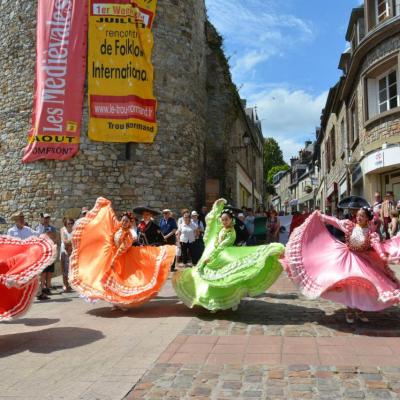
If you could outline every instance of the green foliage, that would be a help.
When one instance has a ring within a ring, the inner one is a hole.
[[[277,141],[273,138],[266,138],[264,144],[264,174],[266,182],[266,191],[268,194],[275,195],[276,193],[274,187],[272,183],[272,179],[275,174],[280,171],[289,169],[289,166],[285,162],[283,158],[283,154],[281,150]]]
[[[267,179],[267,183],[269,184],[273,184],[273,178],[278,172],[283,171],[287,171],[289,168],[290,167],[286,164],[282,164],[284,165],[275,166],[271,168],[268,172]]]
[[[264,167],[265,177],[267,177],[269,171],[272,167],[284,165],[286,164],[283,158],[282,150],[281,150],[277,141],[273,138],[266,138],[264,144]]]

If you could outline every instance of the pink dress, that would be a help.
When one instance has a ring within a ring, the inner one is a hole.
[[[286,247],[285,256],[281,261],[289,276],[305,296],[314,299],[320,297],[343,304],[349,307],[367,311],[377,311],[382,310],[400,302],[400,283],[384,259],[385,255],[398,262],[400,254],[400,237],[395,237],[381,244],[378,234],[373,232],[368,228],[362,228],[348,220],[341,220],[321,214],[317,210],[298,228],[294,231]],[[333,237],[327,229],[325,224],[329,224],[339,229],[345,233],[346,243],[341,242]]]

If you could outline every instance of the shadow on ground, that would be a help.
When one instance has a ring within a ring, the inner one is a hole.
[[[52,325],[57,323],[61,320],[59,319],[39,318],[22,318],[16,320],[3,322],[5,323],[3,324],[10,325],[19,325],[23,324],[27,326],[35,326],[33,327],[41,326],[45,326]]]
[[[182,304],[177,298],[171,299],[167,299],[157,298],[141,306],[124,311],[120,310],[112,310],[112,306],[90,309],[87,314],[98,317],[107,318],[119,318],[123,317],[136,318],[157,318],[180,317],[187,317],[194,316],[193,310],[191,310]]]
[[[90,329],[74,327],[61,327],[59,328],[51,328],[43,330],[5,335],[0,335],[0,358],[28,351],[33,353],[48,354],[58,351],[68,349],[84,346],[104,338],[103,333],[99,331]]]

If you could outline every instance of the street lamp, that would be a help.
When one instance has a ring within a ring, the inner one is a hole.
[[[242,137],[242,142],[243,140],[244,145],[240,146],[231,146],[231,149],[234,150],[243,149],[247,149],[248,147],[251,143],[251,138],[248,132],[246,131]]]

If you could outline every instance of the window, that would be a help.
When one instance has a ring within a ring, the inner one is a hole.
[[[354,143],[355,143],[358,138],[358,121],[357,104],[355,100],[354,100],[350,108],[349,113],[349,143],[351,147]]]
[[[390,17],[391,13],[391,4],[390,4],[392,0],[377,0],[376,7],[376,17],[377,23],[380,23],[384,21],[388,18]]]
[[[341,150],[342,154],[344,154],[346,150],[347,140],[346,135],[345,122],[343,117],[340,123],[340,130],[341,146]]]
[[[369,119],[379,114],[400,106],[399,87],[399,82],[397,70],[392,68],[379,76],[369,78],[367,81],[368,119]]]
[[[331,162],[331,155],[330,144],[330,140],[328,139],[325,144],[325,162],[326,172],[328,173],[330,172]]]
[[[399,106],[399,99],[397,83],[397,71],[395,70],[389,73],[378,80],[379,97],[378,98],[379,112],[381,113],[391,109]]]
[[[336,141],[335,128],[333,128],[330,135],[330,142],[331,160],[331,164],[334,165],[336,160]]]
[[[251,195],[241,183],[240,186],[240,206],[243,207],[248,207],[252,205],[249,202]]]

